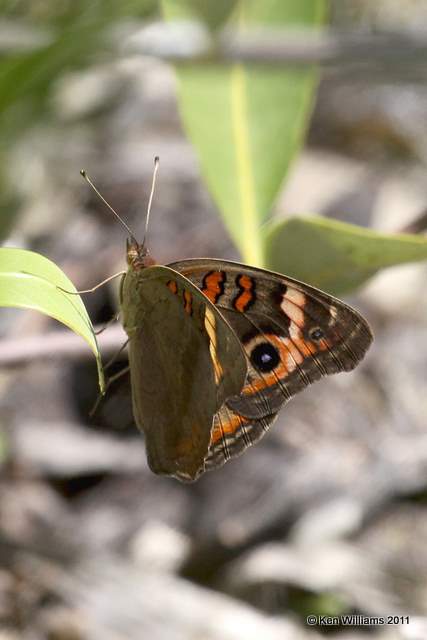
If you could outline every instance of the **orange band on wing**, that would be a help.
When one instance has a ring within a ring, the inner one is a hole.
[[[187,314],[191,315],[192,313],[192,302],[193,298],[191,292],[187,290],[183,290],[184,306],[184,310]]]
[[[177,294],[178,289],[177,284],[175,280],[169,280],[166,284],[166,285],[173,294]]]
[[[224,436],[233,435],[239,429],[244,425],[249,424],[249,419],[243,417],[237,414],[233,414],[228,420],[220,419],[222,420],[214,423],[211,434],[210,446],[211,446],[222,440]]]
[[[233,303],[234,308],[238,311],[242,313],[246,311],[250,305],[254,303],[255,299],[255,281],[250,276],[246,275],[241,275],[235,280],[240,289],[240,293],[234,298]]]
[[[201,290],[208,298],[212,303],[216,304],[220,297],[224,292],[225,273],[221,271],[214,271],[207,273],[203,280],[203,286]]]

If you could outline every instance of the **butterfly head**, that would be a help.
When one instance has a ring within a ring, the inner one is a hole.
[[[134,270],[140,270],[155,264],[155,260],[151,256],[147,248],[144,243],[140,243],[132,236],[127,239],[126,246],[127,264]]]

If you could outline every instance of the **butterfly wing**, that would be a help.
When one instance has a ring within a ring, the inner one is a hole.
[[[125,329],[129,337],[129,352],[134,418],[145,435],[149,466],[155,473],[171,475],[183,480],[194,480],[204,469],[204,463],[210,444],[213,419],[228,398],[239,393],[245,382],[247,371],[246,359],[239,340],[215,306],[195,285],[182,275],[167,267],[154,266],[137,271],[130,269],[124,279],[122,290],[122,307]]]
[[[260,438],[272,423],[282,405],[298,392],[325,375],[353,369],[363,357],[372,340],[370,328],[362,316],[349,306],[327,294],[296,280],[267,271],[220,260],[198,259],[178,262],[170,265],[198,287],[221,312],[241,340],[247,358],[248,374],[245,384],[239,394],[229,397],[214,419],[209,450],[205,465],[207,469],[215,467],[241,452]]]

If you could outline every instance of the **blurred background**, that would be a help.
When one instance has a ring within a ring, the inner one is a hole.
[[[312,386],[286,406],[269,434],[246,454],[189,486],[151,474],[147,466],[142,438],[133,425],[128,385],[117,385],[92,420],[88,414],[97,394],[96,366],[87,345],[44,315],[2,308],[0,321],[0,640],[241,639],[306,640],[327,636],[341,640],[427,638],[427,432],[427,324],[426,267],[423,263],[385,270],[349,300],[370,320],[376,339],[364,362],[352,373],[331,377]],[[142,26],[159,19],[158,2],[132,3],[115,17],[113,3],[24,1],[0,2],[1,96],[0,216],[4,244],[36,250],[60,265],[79,290],[90,287],[125,266],[125,232],[78,176],[84,166],[103,194],[141,237],[155,154],[161,161],[149,237],[151,250],[159,263],[199,256],[239,258],[203,182],[195,153],[183,131],[178,112],[174,71],[168,61],[134,52],[129,43]],[[424,39],[427,33],[427,4],[420,0],[332,1],[331,24],[336,33],[350,28],[369,35],[396,34],[395,54],[358,63],[357,55],[325,65],[306,143],[276,204],[276,215],[315,213],[388,232],[406,229],[427,209],[427,99]],[[411,625],[307,627],[305,616],[345,614],[410,616]],[[95,324],[105,323],[116,312],[117,290],[114,284],[84,298]],[[121,339],[115,326],[101,337],[107,355]],[[14,55],[27,49],[35,52],[30,62],[13,67]],[[55,29],[64,33],[60,46],[43,49]],[[409,43],[416,52],[399,65],[399,47],[407,52]]]

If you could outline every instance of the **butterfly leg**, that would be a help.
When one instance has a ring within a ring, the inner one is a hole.
[[[104,370],[105,371],[113,365],[117,360],[120,355],[127,346],[129,342],[129,337],[118,350],[104,366],[103,368]]]
[[[130,371],[130,366],[126,366],[121,370],[117,373],[109,378],[106,382],[105,388],[104,390],[104,394],[99,393],[95,402],[92,408],[89,413],[89,416],[92,418],[96,412],[103,397],[106,393],[109,388],[115,381],[119,379]]]
[[[120,316],[120,311],[117,313],[105,323],[105,325],[93,332],[97,336],[101,334],[109,327],[115,322],[117,322]],[[124,348],[123,346],[120,351]],[[127,343],[128,342],[124,343],[127,344]]]

